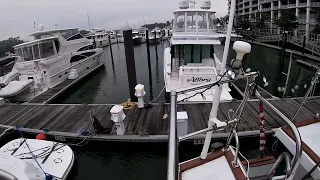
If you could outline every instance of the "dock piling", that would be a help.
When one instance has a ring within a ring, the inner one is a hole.
[[[111,39],[110,35],[108,35],[109,45],[111,58],[111,59],[113,63],[113,57],[112,46]]]
[[[135,62],[133,45],[132,36],[132,28],[128,25],[125,26],[123,33],[124,38],[124,42],[126,61],[127,73],[129,88],[130,95],[131,101],[136,102],[137,102],[138,98],[134,95],[135,91],[135,87],[137,84],[136,71]]]
[[[150,102],[153,98],[152,77],[151,65],[150,54],[149,34],[149,30],[146,30],[146,39],[147,51],[148,65],[149,81],[149,96]]]

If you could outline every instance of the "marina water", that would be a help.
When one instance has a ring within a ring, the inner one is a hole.
[[[125,102],[130,98],[129,93],[124,48],[123,44],[112,44],[113,56],[113,62],[111,59],[109,47],[106,47],[103,55],[101,59],[105,64],[105,68],[98,72],[92,77],[81,83],[75,88],[73,88],[53,103],[80,104],[115,104]],[[288,70],[290,55],[292,60],[292,65],[287,88],[286,97],[296,97],[303,96],[306,90],[309,85],[314,73],[310,68],[299,65],[296,60],[302,60],[311,61],[304,58],[286,53],[283,61],[280,60],[281,51],[275,49],[252,44],[252,50],[244,62],[245,69],[249,68],[253,71],[259,71],[262,75],[258,82],[259,85],[264,88],[273,95],[278,97],[282,97],[283,93],[282,89],[284,88],[286,80],[286,74]],[[164,86],[163,73],[163,54],[164,48],[168,47],[168,42],[158,43],[157,48],[154,44],[150,46],[151,62],[151,73],[152,77],[149,77],[146,44],[142,44],[134,47],[135,58],[137,77],[137,82],[144,85],[146,93],[145,97],[145,101],[150,101],[157,97]],[[223,45],[215,47],[215,52],[219,58],[222,58],[223,50]],[[229,57],[229,61],[235,57],[235,53],[230,46]],[[156,101],[165,101],[164,92]],[[319,95],[319,86],[316,87],[315,95]],[[266,77],[267,84],[263,82],[262,77]],[[318,63],[310,61],[313,63]]]

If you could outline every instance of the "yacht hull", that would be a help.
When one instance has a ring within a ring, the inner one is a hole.
[[[36,84],[32,87],[18,94],[7,99],[18,102],[26,102],[31,100],[41,94],[47,91],[48,89],[53,87],[65,81],[68,77],[70,73],[71,69],[76,69],[80,76],[88,72],[92,69],[98,66],[103,50],[97,52],[91,56],[80,61],[74,62],[76,63],[71,63],[71,66],[67,67],[66,67],[59,72],[51,76],[44,79],[44,83],[42,84],[49,84],[49,88],[41,88],[41,85],[36,86]]]

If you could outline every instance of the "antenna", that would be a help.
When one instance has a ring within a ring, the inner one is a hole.
[[[91,19],[89,15],[89,13],[87,13],[88,18],[88,22],[89,30],[91,29],[92,26],[93,29],[93,25]],[[90,24],[91,26],[90,28]]]
[[[35,25],[36,23],[35,21],[34,23],[34,29],[36,29]]]

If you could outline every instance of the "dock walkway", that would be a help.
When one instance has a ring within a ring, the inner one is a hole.
[[[89,132],[93,132],[91,126],[90,114],[94,113],[104,127],[114,127],[113,123],[110,119],[110,110],[113,105],[56,105],[52,104],[48,105],[33,105],[29,104],[21,105],[15,105],[5,104],[0,107],[0,128],[7,128],[19,125],[22,131],[33,133],[43,132],[42,129],[48,129],[51,134],[69,137],[79,137],[80,133],[85,131]],[[120,136],[108,134],[103,134],[93,135],[91,139],[99,140],[148,141],[166,141],[168,137],[168,127],[169,119],[163,119],[163,115],[168,112],[170,108],[170,104],[154,104],[152,108],[142,109],[134,108],[130,110],[125,110],[126,117],[125,121],[126,127],[126,132],[124,136]],[[178,105],[178,111],[186,111],[188,115],[188,133],[196,131],[207,127],[207,122],[211,108],[211,103],[206,103],[190,104],[187,103]],[[259,135],[259,100],[250,99],[247,103],[244,109],[242,119],[238,126],[239,135]],[[269,101],[289,118],[293,115],[299,106],[300,98],[294,98],[290,99],[275,99]],[[295,122],[311,119],[320,111],[320,99],[314,99],[305,104],[296,118]],[[282,126],[283,124],[278,115],[273,112],[270,108],[265,107],[265,130],[270,133],[272,129]],[[241,102],[226,102],[220,103],[218,114],[218,118],[223,121],[228,119],[228,113],[229,109],[235,110]],[[214,137],[227,137],[228,128],[223,131],[215,132]]]
[[[104,64],[101,64],[84,74],[77,78],[73,80],[66,79],[65,81],[51,88],[46,91],[28,102],[29,103],[35,103],[48,104],[51,102],[60,95],[74,85],[92,73],[101,68],[104,67]]]

